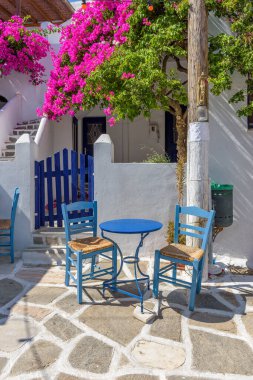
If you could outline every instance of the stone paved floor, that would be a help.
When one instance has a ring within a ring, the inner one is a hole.
[[[0,258],[0,380],[6,379],[39,380],[43,379],[72,380],[78,379],[129,380],[173,380],[186,379],[190,380],[223,379],[253,379],[253,276],[226,275],[205,284],[201,294],[197,299],[195,312],[190,313],[187,308],[187,291],[169,286],[162,286],[159,302],[152,299],[146,301],[146,308],[159,310],[159,317],[152,323],[146,325],[132,316],[136,303],[117,295],[113,296],[108,292],[103,299],[100,283],[89,283],[84,292],[84,305],[77,305],[75,287],[65,288],[64,283],[64,267],[43,268],[39,267],[24,267],[21,260],[10,266],[6,259]],[[142,269],[149,272],[151,263],[143,260]],[[132,277],[131,269],[125,266],[123,276]]]

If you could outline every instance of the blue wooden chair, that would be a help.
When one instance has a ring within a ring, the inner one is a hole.
[[[10,251],[4,253],[0,253],[0,256],[6,256],[10,255],[11,261],[12,264],[14,261],[14,231],[16,212],[20,192],[19,188],[16,188],[14,194],[13,203],[12,201],[11,218],[9,219],[0,219],[0,249],[3,248],[7,249]]]
[[[193,311],[194,310],[196,294],[200,294],[201,288],[202,274],[204,263],[204,259],[210,232],[211,231],[215,212],[213,211],[207,211],[197,207],[181,207],[176,204],[174,228],[174,243],[167,246],[155,252],[154,274],[153,285],[153,293],[156,298],[158,297],[159,289],[159,282],[164,282],[181,285],[182,286],[190,289],[189,310]],[[192,277],[192,281],[190,282],[177,279],[177,264],[184,264],[193,268]],[[191,247],[178,243],[179,234],[189,236],[200,239],[202,242],[201,247]],[[205,227],[189,225],[180,221],[181,215],[192,215],[205,220]],[[171,263],[160,269],[160,261],[161,259],[169,261]],[[164,275],[172,269],[172,276]]]
[[[77,300],[80,305],[82,302],[82,282],[92,279],[99,278],[106,275],[111,274],[113,278],[116,277],[117,271],[117,247],[110,241],[97,236],[97,201],[91,202],[80,201],[67,205],[62,203],[62,212],[65,226],[66,240],[66,268],[65,283],[67,287],[69,285],[70,276],[77,286]],[[100,269],[96,264],[96,256],[98,255],[105,257],[112,260],[112,267],[104,269]],[[83,261],[89,259],[91,262],[91,268],[89,273],[83,274],[82,271]],[[88,237],[72,240],[73,235],[87,232],[92,233],[93,237]],[[77,272],[76,277],[71,273],[71,266],[75,266]],[[106,254],[112,252],[112,258]]]

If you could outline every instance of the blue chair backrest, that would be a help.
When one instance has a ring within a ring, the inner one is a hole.
[[[14,194],[13,203],[12,201],[11,217],[11,227],[13,227],[15,222],[16,213],[18,201],[20,195],[20,191],[19,188],[16,188]]]
[[[76,202],[66,205],[64,202],[62,205],[62,212],[65,226],[66,238],[67,242],[71,240],[71,236],[74,235],[85,232],[92,232],[94,237],[97,236],[97,201],[90,202],[80,201]]]
[[[190,206],[186,207],[182,207],[176,204],[174,227],[175,225],[174,234],[174,243],[178,243],[179,234],[197,238],[202,240],[201,249],[206,250],[208,239],[212,226],[214,218],[215,211],[211,210],[212,211],[207,211],[198,207]],[[180,223],[180,215],[190,215],[195,216],[202,219],[206,219],[205,225],[204,227],[200,226],[191,225],[184,223]]]

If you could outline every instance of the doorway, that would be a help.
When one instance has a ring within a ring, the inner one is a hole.
[[[82,148],[82,152],[85,154],[92,156],[94,155],[94,144],[96,140],[101,136],[99,135],[106,133],[106,117],[86,117],[84,118],[83,119]]]

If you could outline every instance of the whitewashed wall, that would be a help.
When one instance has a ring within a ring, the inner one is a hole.
[[[149,255],[154,253],[155,249],[166,245],[166,240],[168,221],[173,218],[176,201],[176,189],[175,164],[158,164],[136,163],[114,163],[114,147],[109,135],[101,135],[95,144],[94,152],[95,178],[95,198],[98,202],[98,223],[111,219],[124,218],[141,218],[157,220],[163,223],[163,229],[159,231],[152,233],[145,240],[144,246],[141,250],[141,254]],[[124,253],[128,255],[134,253],[139,240],[139,236],[119,235],[113,235],[114,240],[118,242]]]
[[[32,241],[31,231],[33,230],[34,212],[34,142],[28,134],[23,134],[16,143],[16,155],[14,160],[8,161],[0,161],[0,218],[10,218],[11,209],[14,191],[16,187],[20,187],[20,195],[15,224],[15,254],[25,248],[31,245]]]

